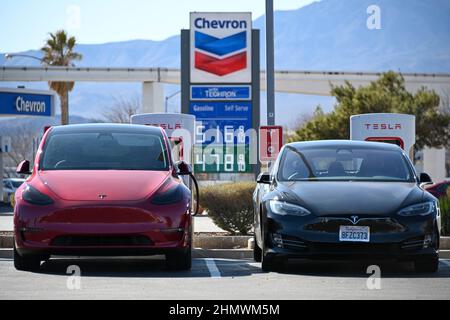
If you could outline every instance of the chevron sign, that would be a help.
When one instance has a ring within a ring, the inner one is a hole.
[[[250,13],[191,13],[191,83],[251,83],[251,36],[252,22]]]

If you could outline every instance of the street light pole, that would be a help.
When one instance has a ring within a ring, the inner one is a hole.
[[[178,91],[170,95],[165,97],[165,113],[168,113],[168,101],[172,98],[181,93],[181,89],[180,91]]]
[[[267,109],[267,125],[275,125],[275,94],[274,67],[274,11],[273,0],[266,0],[266,75]]]
[[[10,59],[17,57],[22,57],[34,59],[39,61],[40,62],[44,61],[43,60],[43,59],[34,56],[23,54],[5,54],[5,57],[7,60]]]

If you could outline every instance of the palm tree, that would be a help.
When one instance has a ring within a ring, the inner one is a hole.
[[[46,41],[46,45],[41,50],[44,55],[42,61],[43,64],[50,66],[59,66],[72,67],[74,66],[73,61],[82,59],[82,55],[73,51],[76,44],[76,40],[74,36],[69,38],[65,30],[59,30],[55,33],[49,33],[50,38]],[[50,81],[49,84],[50,88],[56,92],[59,96],[61,105],[61,124],[66,126],[69,122],[69,92],[73,90],[74,86],[74,82],[64,82]]]

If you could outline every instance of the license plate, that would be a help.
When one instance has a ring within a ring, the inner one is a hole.
[[[343,242],[370,242],[370,228],[366,226],[342,226],[340,227],[339,236],[339,240]]]

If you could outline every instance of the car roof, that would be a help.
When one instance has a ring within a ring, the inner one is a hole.
[[[357,141],[351,140],[317,140],[319,141],[296,142],[290,143],[286,145],[296,148],[303,149],[314,149],[319,147],[324,148],[330,147],[335,148],[363,148],[379,150],[394,151],[403,151],[400,147],[396,145],[388,143],[376,142]]]
[[[161,134],[161,128],[152,126],[137,125],[131,124],[124,124],[102,123],[93,123],[91,124],[80,124],[60,126],[56,126],[51,128],[51,133],[68,133],[91,132],[101,131],[112,132],[133,132],[140,133]]]

